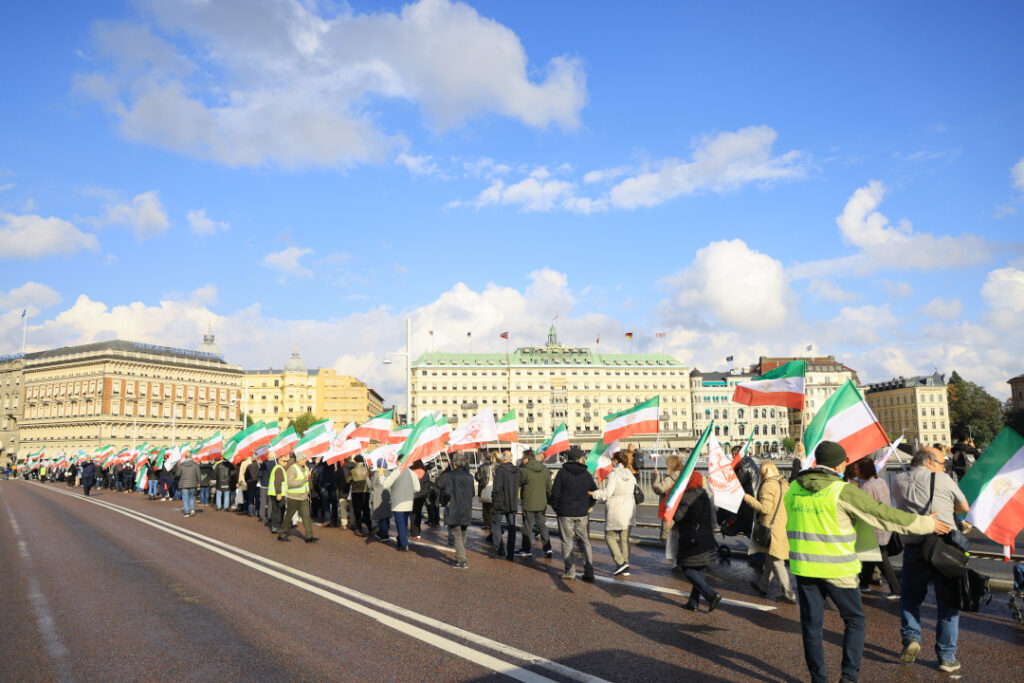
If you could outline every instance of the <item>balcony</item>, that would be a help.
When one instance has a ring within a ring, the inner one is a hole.
[[[584,401],[583,406],[583,408],[590,408],[592,404],[589,400],[588,401]]]
[[[526,405],[526,407],[530,409],[534,408],[534,402],[532,401],[528,401]]]
[[[471,402],[461,404],[461,408],[464,410],[474,410],[478,408],[478,403],[475,401]]]

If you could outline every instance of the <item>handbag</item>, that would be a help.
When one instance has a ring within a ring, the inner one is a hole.
[[[758,545],[768,548],[771,544],[771,530],[780,507],[782,503],[781,488],[780,484],[780,496],[768,526],[755,524],[750,538]]]
[[[897,556],[903,552],[904,548],[904,544],[901,537],[898,533],[892,533],[884,549],[888,557],[892,557]]]
[[[634,501],[637,506],[643,503],[645,499],[645,496],[642,490],[638,484],[634,485],[633,495]]]
[[[958,539],[953,538],[952,531],[946,534],[940,535],[933,534],[926,536],[921,545],[921,553],[924,560],[947,579],[960,581],[967,566],[969,556],[957,543]],[[932,473],[930,485],[930,494],[925,510],[926,515],[930,510],[934,493],[935,479],[936,474]]]
[[[982,604],[987,604],[991,602],[992,596],[989,577],[969,568],[965,568],[957,582],[959,594],[960,610],[980,612]]]

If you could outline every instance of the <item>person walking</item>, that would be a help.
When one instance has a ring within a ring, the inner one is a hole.
[[[196,492],[200,484],[201,474],[199,465],[194,461],[190,452],[186,452],[183,458],[177,465],[175,469],[175,476],[179,479],[178,488],[181,492],[182,507],[184,517],[190,517],[195,515]]]
[[[259,464],[256,457],[254,456],[248,459],[241,471],[242,473],[241,478],[244,482],[243,497],[243,506],[247,516],[253,517],[258,515],[258,508],[259,500],[258,496],[259,470]]]
[[[962,667],[956,658],[959,615],[959,596],[957,582],[947,578],[930,565],[923,555],[922,546],[927,532],[913,530],[903,536],[904,545],[900,596],[902,649],[899,659],[902,663],[909,664],[914,662],[921,648],[920,606],[926,596],[929,584],[934,588],[937,610],[935,650],[941,671],[952,674]],[[893,498],[896,507],[909,513],[935,516],[947,529],[956,527],[956,514],[964,514],[970,510],[964,495],[945,471],[945,456],[940,450],[930,447],[919,451],[913,456],[909,472],[900,474],[893,482]]]
[[[565,581],[575,580],[574,546],[579,549],[583,563],[583,580],[589,582],[594,581],[593,558],[589,535],[589,512],[592,505],[590,493],[597,489],[597,484],[585,464],[586,455],[581,449],[575,447],[568,452],[568,458],[554,478],[551,494],[551,505],[557,517],[561,540],[561,553],[563,557],[564,570],[560,577]]]
[[[409,532],[411,538],[417,540],[421,539],[421,533],[423,521],[423,508],[427,501],[427,497],[431,494],[434,488],[434,484],[427,475],[425,468],[421,460],[410,465],[409,470],[416,476],[419,481],[420,486],[413,500],[412,510],[410,516]]]
[[[495,547],[495,557],[505,556],[507,560],[514,561],[516,529],[515,516],[519,506],[519,495],[520,475],[519,468],[513,464],[510,450],[503,450],[502,455],[502,464],[495,470],[492,495],[493,511],[491,533]],[[502,531],[503,522],[507,537],[503,543]]]
[[[320,499],[322,523],[328,526],[337,527],[339,523],[339,516],[337,486],[335,479],[336,464],[328,464],[323,459],[316,465]]]
[[[890,591],[889,599],[899,599],[900,592],[899,581],[892,567],[886,548],[892,536],[892,532],[875,529],[876,539],[879,546],[880,561],[874,561],[868,560],[862,561],[862,570],[860,576],[860,588],[862,592],[868,592],[871,588],[875,567],[879,568],[882,574],[887,580]],[[874,462],[868,456],[853,463],[853,475],[856,479],[859,487],[877,501],[887,505],[892,505],[892,501],[889,488],[885,480],[877,476]]]
[[[454,538],[455,556],[451,567],[458,569],[467,569],[466,548],[467,531],[472,522],[472,501],[474,494],[474,479],[468,470],[468,459],[464,453],[458,452],[451,457],[454,468],[445,479],[445,488],[439,492],[439,503],[445,507],[445,522]]]
[[[383,482],[383,486],[390,491],[391,509],[394,515],[397,535],[397,550],[401,552],[409,552],[409,543],[408,534],[409,518],[416,493],[420,490],[420,480],[411,470],[395,468]]]
[[[534,454],[533,450],[526,450],[523,456],[523,465],[520,469],[520,494],[522,510],[522,522],[521,531],[522,535],[521,550],[515,554],[519,557],[532,557],[533,535],[534,527],[538,530],[541,544],[545,557],[549,558],[553,555],[550,537],[546,522],[546,510],[552,487],[552,478],[549,470]]]
[[[708,613],[715,611],[722,598],[721,594],[711,588],[706,582],[706,570],[713,562],[717,556],[717,545],[713,533],[712,503],[703,485],[703,477],[698,471],[692,471],[674,515],[674,527],[679,538],[677,556],[678,562],[692,586],[688,601],[682,606],[689,611],[698,611],[700,598],[703,597],[708,603]]]
[[[665,463],[666,467],[666,471],[663,477],[655,470],[655,479],[652,484],[652,490],[661,498],[667,495],[672,489],[682,469],[683,463],[683,459],[678,455],[674,454],[668,456]],[[660,538],[663,544],[667,544],[670,536],[673,524],[673,520],[662,520],[661,525]]]
[[[751,586],[763,597],[767,597],[773,577],[778,581],[782,594],[782,601],[791,604],[796,604],[796,598],[785,563],[789,558],[789,543],[786,533],[787,514],[783,503],[784,496],[789,487],[789,482],[783,477],[774,463],[769,460],[762,463],[760,467],[761,486],[756,497],[744,493],[744,500],[757,514],[756,524],[770,529],[770,545],[764,546],[751,539],[749,553],[764,552],[767,556],[759,581],[751,581]]]
[[[270,474],[276,463],[274,459],[268,457],[259,462],[258,497],[258,520],[262,523],[267,523],[270,519],[270,498],[268,490]]]
[[[84,494],[86,497],[90,497],[90,492],[95,482],[96,467],[94,462],[90,461],[86,461],[82,466],[80,476]]]
[[[210,505],[211,501],[210,491],[214,478],[214,467],[212,463],[205,460],[199,464],[200,472],[200,478],[199,499],[198,504],[205,507]]]
[[[364,535],[361,529],[365,523],[367,536],[372,532],[372,521],[369,504],[369,494],[367,486],[368,472],[363,456],[360,454],[353,457],[352,461],[352,467],[346,470],[345,475],[350,486],[352,509],[352,522],[354,533],[360,536]]]
[[[950,528],[948,524],[934,517],[921,516],[898,510],[876,501],[857,487],[841,480],[838,469],[844,467],[846,453],[841,444],[822,440],[814,450],[817,466],[801,471],[784,496],[787,519],[786,531],[790,544],[790,568],[796,578],[805,661],[813,683],[824,683],[829,680],[825,670],[823,639],[824,599],[829,598],[836,606],[844,623],[841,680],[857,683],[865,640],[865,621],[859,588],[860,563],[856,546],[857,532],[855,526],[858,522],[890,531],[915,534],[946,533]]]
[[[284,542],[290,541],[287,535],[291,520],[297,512],[303,524],[306,543],[316,543],[319,539],[313,536],[313,527],[310,512],[310,472],[307,466],[305,454],[299,453],[295,462],[289,465],[285,473],[286,477],[286,502],[284,520],[280,527],[277,540]]]
[[[484,528],[486,533],[485,542],[493,544],[493,538],[491,529],[493,517],[492,495],[493,491],[493,475],[495,464],[492,456],[487,454],[476,472],[477,491],[481,502],[481,508]]]
[[[616,566],[612,575],[621,576],[629,576],[629,531],[635,524],[636,508],[634,494],[636,479],[629,466],[631,462],[631,453],[619,451],[612,456],[614,466],[605,481],[605,486],[592,492],[593,499],[606,503],[605,540]]]
[[[384,458],[378,458],[375,469],[370,475],[368,483],[370,490],[370,501],[371,519],[376,525],[376,539],[387,542],[389,535],[389,525],[391,514],[391,505],[390,492],[384,485],[384,481],[388,472]]]
[[[285,500],[287,479],[286,478],[286,471],[291,459],[290,454],[284,454],[277,458],[270,470],[267,487],[268,499],[270,506],[269,521],[271,533],[278,534],[284,526],[284,513],[286,505]]]

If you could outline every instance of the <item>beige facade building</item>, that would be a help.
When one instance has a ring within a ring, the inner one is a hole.
[[[786,408],[761,406],[753,407],[735,403],[731,400],[737,384],[751,380],[755,375],[736,372],[727,373],[717,372],[703,373],[695,368],[690,374],[693,412],[693,437],[698,438],[710,421],[714,421],[714,435],[721,445],[728,450],[733,445],[743,445],[751,438],[751,454],[781,453],[783,440],[789,434],[789,412]]]
[[[1012,409],[1017,410],[1024,409],[1024,373],[1008,380],[1010,387],[1010,404]]]
[[[944,375],[936,373],[932,375],[907,378],[902,377],[868,386],[865,397],[868,403],[891,439],[897,439],[901,434],[905,435],[905,442],[911,445],[929,446],[936,443],[946,446],[952,445],[948,405],[948,393]]]
[[[664,446],[693,445],[689,373],[682,363],[665,354],[604,354],[585,348],[561,345],[553,325],[545,345],[519,348],[510,353],[466,353],[428,352],[414,361],[411,368],[412,421],[431,411],[440,411],[453,424],[473,416],[485,407],[492,407],[496,418],[516,408],[521,441],[534,446],[548,436],[561,422],[566,422],[572,442],[588,449],[603,433],[603,416],[623,410],[656,395],[660,396],[661,441]],[[645,447],[650,447],[657,437],[653,436],[636,439]]]
[[[307,411],[320,418],[329,418],[344,425],[350,421],[361,422],[383,411],[383,400],[378,393],[356,378],[337,374],[334,370],[323,368],[309,370],[296,350],[281,369],[253,370],[246,371],[244,377],[244,409],[254,421],[277,422],[283,427]]]
[[[0,466],[4,466],[8,460],[14,461],[20,449],[20,425],[23,414],[23,373],[24,363],[23,354],[18,353],[0,358]]]
[[[789,437],[801,442],[803,432],[817,414],[828,398],[851,378],[860,389],[861,385],[856,371],[837,361],[833,355],[822,357],[792,357],[782,358],[762,357],[753,369],[755,376],[764,374],[790,361],[803,360],[807,363],[805,382],[805,406],[803,411],[789,409]]]
[[[26,354],[20,363],[0,364],[0,388],[21,385],[22,418],[18,422],[18,453],[22,455],[43,448],[68,452],[111,444],[120,447],[146,442],[159,447],[203,439],[220,430],[229,432],[239,426],[237,408],[240,397],[241,368],[227,364],[216,349],[212,335],[207,335],[203,346],[196,351],[118,340],[81,345]],[[5,391],[2,395],[12,402],[13,394]]]

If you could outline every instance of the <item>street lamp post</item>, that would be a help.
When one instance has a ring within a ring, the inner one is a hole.
[[[403,356],[405,360],[406,400],[406,414],[408,423],[413,423],[414,419],[412,414],[411,393],[411,322],[410,318],[406,318],[406,349],[404,353],[400,352],[387,352],[383,364],[392,364],[391,357]]]

